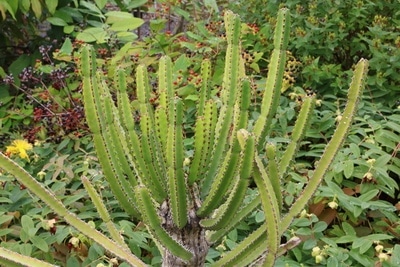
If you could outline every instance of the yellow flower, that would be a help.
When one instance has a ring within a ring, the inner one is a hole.
[[[6,153],[11,154],[18,154],[20,158],[29,160],[29,158],[26,151],[32,149],[32,145],[25,140],[14,140],[11,146],[7,146]]]

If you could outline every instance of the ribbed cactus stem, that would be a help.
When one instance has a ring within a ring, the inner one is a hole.
[[[287,229],[296,215],[300,213],[315,192],[329,168],[346,137],[357,110],[357,104],[361,98],[365,83],[365,81],[368,69],[368,61],[362,58],[357,64],[354,72],[348,93],[348,100],[341,119],[331,139],[327,145],[323,154],[317,164],[316,168],[299,198],[293,204],[289,211],[282,220],[281,225],[281,233]]]

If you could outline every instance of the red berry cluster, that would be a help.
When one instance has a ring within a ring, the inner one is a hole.
[[[253,35],[256,35],[260,30],[260,29],[256,23],[249,23],[251,24],[247,24],[247,25],[250,29],[251,30]]]

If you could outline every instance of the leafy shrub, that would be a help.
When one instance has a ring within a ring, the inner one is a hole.
[[[392,108],[396,105],[400,79],[399,72],[400,42],[397,25],[400,14],[397,1],[322,1],[316,0],[307,2],[296,0],[287,1],[283,4],[279,5],[274,1],[267,1],[251,0],[232,3],[228,6],[243,16],[245,20],[256,25],[262,25],[262,29],[270,29],[279,6],[286,6],[293,11],[293,26],[292,37],[293,41],[289,47],[295,58],[302,63],[302,70],[296,84],[304,88],[310,88],[323,95],[328,94],[342,95],[348,76],[347,70],[363,57],[371,60],[371,68],[370,73],[372,77],[368,82],[368,95],[364,97],[374,101],[383,101]],[[264,41],[258,40],[254,43],[254,47],[262,46],[271,35],[264,34]]]

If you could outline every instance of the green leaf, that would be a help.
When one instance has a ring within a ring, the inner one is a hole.
[[[400,266],[400,245],[395,245],[394,247],[390,261],[393,266]]]
[[[40,18],[42,14],[42,7],[40,1],[41,0],[31,0],[31,6],[36,18],[39,19],[40,19]]]
[[[135,33],[131,32],[118,32],[117,35],[118,40],[122,43],[126,43],[131,42],[137,39],[138,37]]]
[[[72,256],[73,257],[69,257],[67,261],[66,267],[74,267],[81,266],[80,262],[79,261],[79,260]]]
[[[360,263],[361,263],[362,266],[374,266],[372,259],[368,256],[362,254],[358,251],[354,251],[353,250],[349,251],[350,256]]]
[[[155,32],[158,32],[164,29],[167,21],[168,20],[164,19],[160,18],[162,19],[158,19],[152,20],[150,22],[150,29]]]
[[[183,54],[177,58],[174,64],[174,72],[177,72],[181,70],[185,70],[190,66],[191,62],[189,58],[184,54]]]
[[[218,5],[217,4],[216,0],[204,0],[204,5],[209,8],[213,10],[214,12],[219,13]]]
[[[374,189],[362,194],[359,198],[359,200],[363,201],[364,202],[370,201],[372,199],[380,192],[378,189]]]
[[[320,232],[324,231],[327,227],[327,223],[323,221],[320,221],[316,223],[313,227],[313,231],[316,232]]]
[[[45,240],[38,236],[32,236],[34,237],[30,237],[32,238],[30,239],[33,245],[38,248],[44,252],[48,252],[49,250],[48,244],[47,244]]]
[[[342,225],[343,230],[347,235],[351,235],[355,236],[356,235],[356,231],[354,230],[353,226],[352,226],[347,222],[343,222]]]
[[[255,220],[257,223],[263,222],[265,219],[265,215],[263,211],[260,211],[256,213]]]
[[[68,23],[62,19],[57,17],[48,17],[50,18],[45,19],[53,25],[58,26],[64,26],[68,25]]]
[[[63,32],[66,34],[69,34],[73,32],[75,27],[72,25],[66,25],[68,26],[64,26]]]
[[[60,54],[71,55],[71,54],[73,50],[72,42],[71,42],[70,38],[66,38],[66,39],[63,44],[62,47],[61,47],[59,52]]]
[[[345,160],[344,167],[344,175],[346,178],[350,178],[352,175],[354,171],[354,166],[353,161],[349,160],[347,160],[346,162]]]
[[[359,248],[361,254],[364,254],[366,252],[372,247],[373,243],[372,241],[366,241],[368,242],[363,242]]]
[[[54,14],[54,13],[56,10],[58,4],[58,0],[45,0],[46,5],[48,10],[50,14]]]
[[[88,28],[83,31],[76,36],[76,39],[86,42],[92,42],[96,41],[98,43],[105,43],[106,41],[107,32],[104,29],[100,28]]]
[[[23,14],[24,12],[24,14],[28,12],[30,8],[31,2],[30,0],[23,0],[19,3],[21,3],[20,8],[22,12]]]
[[[345,243],[350,243],[355,241],[353,240],[357,240],[358,238],[357,236],[349,235],[345,235],[347,236],[338,237],[340,238],[336,239],[336,243],[338,244]]]
[[[4,215],[4,214],[0,216],[0,225],[1,225],[6,222],[10,221],[14,216],[10,215]]]
[[[10,198],[4,197],[0,197],[0,203],[12,203],[12,200],[8,199]],[[0,223],[1,225],[1,221]]]
[[[374,166],[378,166],[381,167],[385,166],[391,159],[393,157],[389,154],[385,154],[376,159],[375,164],[374,162]]]
[[[135,29],[141,26],[144,22],[141,18],[137,18],[132,16],[132,14],[126,12],[116,11],[111,11],[106,14],[107,18],[106,23],[112,25],[109,29],[116,31],[126,31]]]
[[[132,19],[127,19],[123,21],[113,23],[110,29],[117,32],[133,30],[139,28],[144,22],[142,19],[138,18],[130,18]]]
[[[99,9],[103,9],[105,5],[107,2],[107,0],[95,0],[95,2],[97,6]]]
[[[21,241],[25,243],[29,241],[30,237],[25,229],[24,228],[20,231],[20,235],[19,237]]]
[[[21,224],[23,229],[24,229],[28,234],[31,229],[34,229],[34,225],[33,221],[31,217],[27,215],[23,215],[21,218]]]
[[[118,11],[110,11],[105,14],[105,15],[107,18],[106,23],[109,24],[114,24],[112,23],[123,21],[127,19],[134,18],[132,14],[128,12]]]
[[[183,17],[187,20],[190,20],[191,16],[191,14],[185,10],[184,10],[180,8],[176,5],[174,5],[173,12]]]
[[[3,18],[4,20],[5,18],[5,14],[3,13],[5,13],[4,9],[5,9],[10,13],[14,20],[16,20],[15,16],[15,12],[12,7],[11,7],[9,2],[2,0],[4,1],[0,1],[0,11],[2,12]],[[15,1],[13,2],[18,2],[16,1]]]
[[[91,11],[92,14],[102,18],[104,18],[104,16],[101,11],[95,4],[94,4],[86,1],[82,1],[81,0],[80,5],[85,7],[90,11]]]
[[[31,256],[32,252],[32,245],[28,243],[24,243],[26,244],[21,244],[19,247],[20,253],[27,256]]]
[[[293,223],[293,225],[298,226],[296,227],[301,227],[310,226],[312,223],[309,219],[305,218],[301,218],[299,219],[295,219]]]
[[[378,241],[382,240],[393,239],[394,237],[390,235],[384,234],[371,234],[362,238],[370,241]]]
[[[313,232],[312,231],[310,228],[299,228],[296,232],[297,235],[301,235],[306,236],[312,235]]]
[[[7,235],[13,232],[15,230],[8,228],[3,228],[5,229],[0,229],[0,236],[2,236],[2,237]]]
[[[130,9],[134,9],[143,5],[147,3],[149,1],[145,0],[131,0],[128,6],[127,7],[128,11]]]

